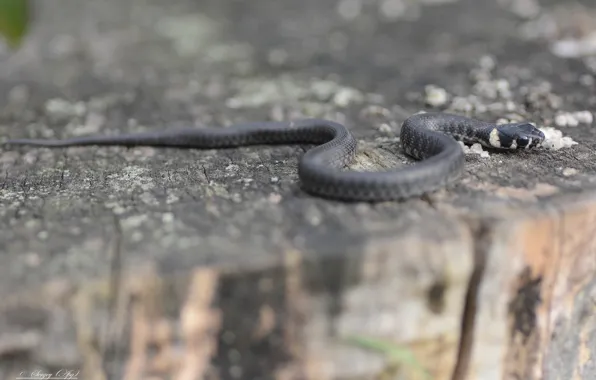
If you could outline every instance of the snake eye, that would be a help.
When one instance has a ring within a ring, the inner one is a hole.
[[[519,136],[517,139],[517,145],[521,147],[525,147],[529,144],[530,140],[527,136]]]

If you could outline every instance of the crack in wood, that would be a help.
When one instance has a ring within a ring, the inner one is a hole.
[[[466,380],[470,365],[475,335],[475,325],[478,309],[478,295],[486,267],[488,251],[490,249],[494,231],[491,229],[490,224],[486,219],[475,223],[471,221],[468,223],[472,231],[473,237],[474,269],[470,277],[466,293],[463,315],[461,320],[460,339],[458,348],[456,364],[452,373],[451,380]]]

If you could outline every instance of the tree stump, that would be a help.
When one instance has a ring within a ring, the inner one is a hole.
[[[151,148],[87,147],[60,149],[0,147],[0,372],[3,380],[48,375],[85,379],[479,379],[593,379],[596,375],[596,265],[595,137],[590,110],[596,105],[594,54],[575,41],[593,34],[596,9],[554,1],[547,7],[517,2],[415,2],[301,1],[222,2],[218,1],[135,2],[62,0],[59,4],[37,0],[31,32],[19,50],[0,52],[1,137],[60,137],[158,130],[180,125],[223,126],[238,122],[323,117],[346,123],[360,142],[354,170],[380,170],[414,163],[401,152],[398,132],[405,117],[421,110],[445,110],[488,120],[528,120],[550,132],[551,147],[537,152],[501,153],[467,149],[465,174],[457,184],[427,196],[402,202],[348,204],[311,197],[300,189],[296,167],[307,146],[253,147],[208,151]],[[555,33],[547,32],[540,20],[554,20]]]

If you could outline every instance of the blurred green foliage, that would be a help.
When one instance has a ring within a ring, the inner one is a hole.
[[[347,344],[383,354],[389,360],[388,365],[383,372],[378,375],[376,379],[394,378],[394,372],[399,370],[402,365],[408,368],[417,379],[432,380],[428,372],[417,359],[415,355],[406,347],[399,346],[395,344],[374,338],[359,336],[349,336],[344,340]]]
[[[9,46],[14,49],[18,47],[27,31],[29,16],[29,5],[28,0],[0,0],[0,34]]]

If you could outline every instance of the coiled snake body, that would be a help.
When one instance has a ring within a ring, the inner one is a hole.
[[[5,144],[20,145],[33,145],[45,147],[62,147],[92,145],[145,146],[213,149],[268,144],[314,144],[318,145],[305,153],[299,162],[298,173],[304,190],[315,195],[347,201],[365,201],[372,202],[398,200],[429,193],[450,183],[458,178],[464,168],[464,154],[457,140],[468,144],[479,143],[486,147],[497,149],[530,149],[540,146],[545,137],[543,133],[529,123],[518,123],[498,125],[448,113],[422,113],[411,116],[403,122],[400,139],[405,153],[421,162],[393,170],[378,172],[364,172],[341,170],[352,162],[357,150],[357,142],[345,126],[329,120],[311,119],[288,122],[261,122],[241,124],[225,128],[179,129],[115,136],[92,136],[58,140],[19,139],[5,141]]]

